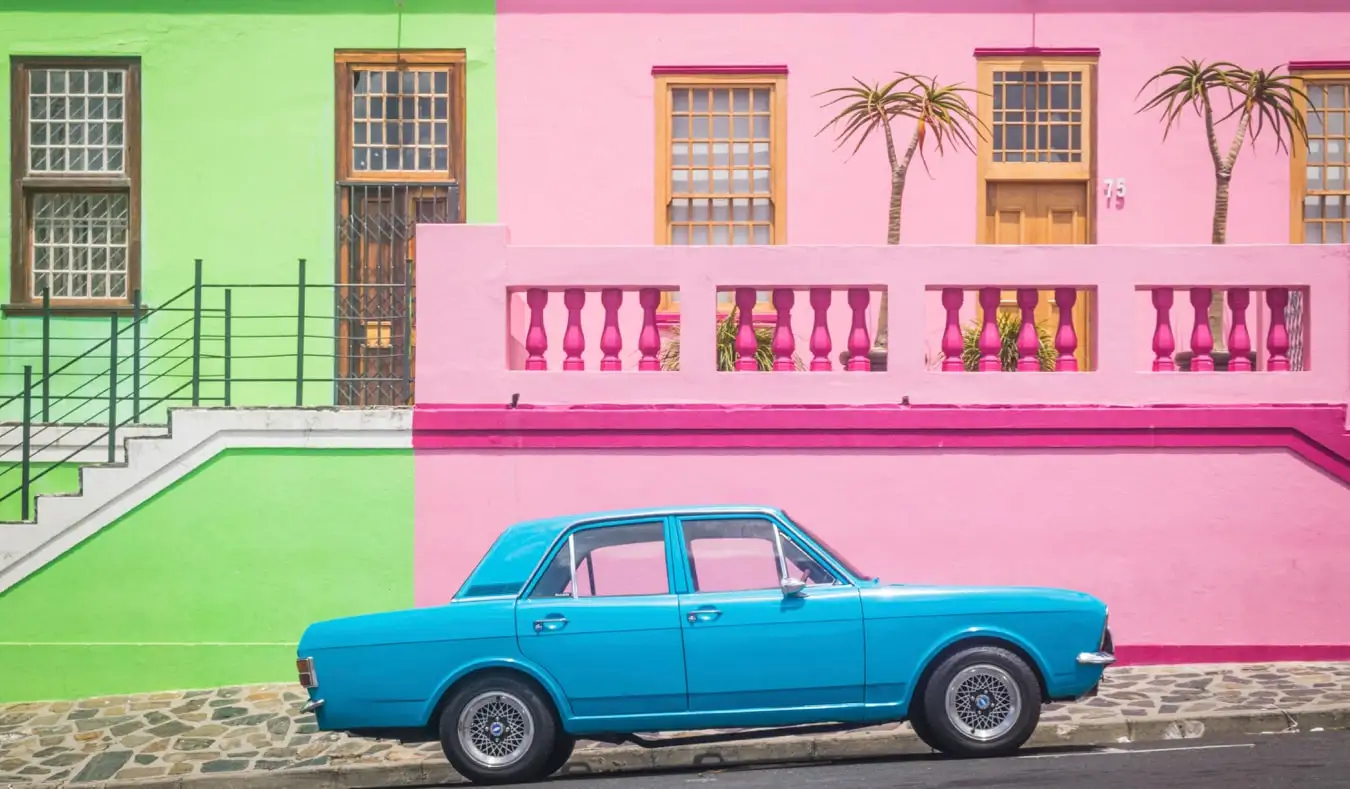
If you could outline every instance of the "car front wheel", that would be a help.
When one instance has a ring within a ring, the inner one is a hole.
[[[439,723],[439,735],[444,752],[452,767],[471,782],[484,785],[528,782],[542,779],[559,767],[554,763],[560,731],[550,703],[533,684],[507,675],[489,675],[466,683],[456,691],[443,710]]]
[[[963,650],[945,659],[933,673],[923,690],[923,714],[928,743],[940,751],[953,756],[968,757],[1009,755],[1019,749],[1033,734],[1040,717],[1041,699],[1039,680],[1025,661],[1009,650],[991,646],[980,646]]]

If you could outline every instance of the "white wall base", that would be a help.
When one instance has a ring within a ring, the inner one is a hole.
[[[82,491],[76,494],[38,496],[35,523],[0,523],[0,593],[23,580],[222,451],[237,448],[275,448],[412,449],[412,410],[408,408],[360,409],[232,408],[190,408],[170,410],[168,432],[130,437],[124,442],[126,465],[88,465],[81,470]]]

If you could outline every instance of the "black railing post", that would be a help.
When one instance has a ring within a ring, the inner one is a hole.
[[[303,405],[304,357],[304,346],[306,322],[305,317],[306,259],[299,259],[298,276],[296,362],[296,383],[295,404],[298,408]]]
[[[194,407],[198,406],[200,401],[201,334],[202,314],[202,259],[194,259],[194,291],[192,353],[192,378],[191,383],[192,403]]]
[[[118,354],[117,350],[118,330],[118,319],[115,312],[110,317],[109,368],[109,385],[108,420],[108,463],[116,463],[117,394],[118,372]]]
[[[232,370],[231,357],[232,353],[231,342],[231,289],[227,288],[224,291],[224,379],[224,389],[223,398],[225,407],[231,406],[231,380]]]
[[[141,291],[137,288],[133,293],[133,367],[132,376],[133,422],[139,423],[141,411],[140,404],[141,393],[140,386],[141,360],[141,340],[142,300]]]
[[[404,328],[402,340],[402,368],[404,386],[403,395],[403,404],[412,405],[412,363],[413,343],[412,338],[414,330],[411,293],[412,282],[413,260],[406,260],[402,286],[402,297],[404,313]]]
[[[23,419],[21,427],[21,521],[28,521],[30,512],[31,458],[32,391],[32,365],[24,365],[24,396],[22,414]]]
[[[51,321],[50,288],[44,285],[42,297],[43,314],[42,327],[42,406],[41,410],[42,420],[45,425],[49,420],[49,405],[50,385],[49,381],[50,365],[50,339]]]

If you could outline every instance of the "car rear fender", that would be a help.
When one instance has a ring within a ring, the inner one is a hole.
[[[1012,631],[992,626],[975,626],[952,631],[932,645],[917,664],[916,672],[911,679],[909,702],[910,706],[926,680],[941,659],[967,646],[986,644],[1005,646],[1029,661],[1041,685],[1042,698],[1047,698],[1050,691],[1048,683],[1052,676],[1043,655],[1029,642]]]
[[[437,725],[434,717],[439,711],[440,706],[456,683],[474,674],[486,671],[495,670],[513,671],[526,676],[537,682],[548,693],[560,719],[564,724],[571,719],[572,713],[560,686],[550,674],[537,664],[522,658],[486,658],[463,665],[444,679],[427,703],[422,715],[429,725]]]

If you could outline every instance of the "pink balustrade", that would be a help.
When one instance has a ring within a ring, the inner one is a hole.
[[[428,226],[419,240],[419,327],[419,400],[450,403],[508,401],[513,393],[532,403],[657,402],[838,403],[1147,403],[1337,402],[1350,394],[1350,286],[1346,264],[1332,248],[1301,246],[1102,247],[516,247],[500,226]],[[878,344],[882,297],[890,319],[883,352]],[[978,372],[1043,372],[989,379]]]

